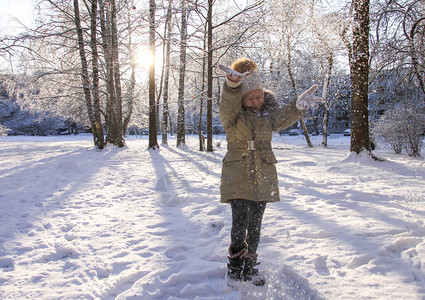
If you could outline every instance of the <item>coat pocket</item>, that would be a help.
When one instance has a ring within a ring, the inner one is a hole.
[[[238,151],[230,151],[232,152],[228,152],[223,159],[223,162],[233,162],[242,161],[247,159],[248,155],[246,152]]]
[[[266,151],[268,152],[263,152],[261,155],[263,162],[270,164],[276,164],[277,162],[277,160],[273,152],[271,151]]]
[[[249,154],[245,151],[229,151],[225,156],[223,160],[222,170],[221,185],[221,192],[227,194],[231,194],[238,195],[243,191],[250,190],[249,184],[252,182],[250,172],[250,158]]]
[[[256,171],[257,180],[259,189],[258,190],[258,197],[259,201],[279,201],[279,193],[277,173],[276,167],[277,159],[272,151],[263,151],[259,159],[260,161]]]

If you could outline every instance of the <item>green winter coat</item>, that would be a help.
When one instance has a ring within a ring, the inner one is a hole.
[[[275,165],[277,161],[271,147],[272,133],[287,128],[296,122],[304,112],[297,109],[295,105],[295,100],[291,102],[282,109],[273,94],[264,92],[264,104],[258,112],[253,112],[242,107],[242,100],[241,87],[231,88],[225,82],[219,111],[221,121],[225,130],[227,142],[227,152],[223,160],[220,193],[221,191],[221,202],[226,203],[233,199],[243,199],[256,201],[273,202],[279,201],[279,193],[277,173]]]

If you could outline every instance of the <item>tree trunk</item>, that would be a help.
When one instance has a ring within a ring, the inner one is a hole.
[[[414,23],[411,29],[409,37],[410,43],[410,55],[412,60],[414,73],[418,80],[420,88],[425,95],[425,78],[424,65],[420,63],[420,59],[418,58],[417,49],[421,48],[417,46],[415,42],[415,38],[416,30],[420,28],[419,23],[424,22],[425,22],[425,16],[423,16],[414,22]],[[424,100],[425,102],[425,97]]]
[[[114,112],[116,103],[116,93],[114,79],[114,67],[112,49],[112,44],[111,21],[111,11],[110,2],[105,1],[106,7],[105,26],[106,30],[103,44],[105,49],[105,58],[107,69],[107,75],[106,73],[107,81],[107,91],[108,93],[107,98],[106,119],[107,135],[106,139],[107,143],[112,140],[113,130],[115,122],[115,116]]]
[[[158,145],[157,140],[157,131],[156,114],[156,110],[155,103],[156,105],[155,90],[155,59],[153,59],[153,63],[150,64],[149,69],[149,142],[148,149],[157,149]],[[155,13],[156,9],[155,0],[150,0],[149,3],[150,7],[149,12],[149,45],[152,57],[155,57]]]
[[[207,152],[213,152],[212,139],[212,107],[213,85],[213,77],[212,62],[213,58],[212,37],[213,31],[212,22],[212,18],[213,0],[208,0],[207,31],[207,50],[208,48],[207,57]]]
[[[107,99],[105,117],[106,128],[109,128],[109,121],[111,113],[110,108],[111,99],[114,93],[113,80],[112,57],[110,49],[110,21],[109,23],[110,18],[109,7],[105,7],[105,1],[99,0],[100,24],[101,29],[102,45],[103,50],[104,54],[106,71],[106,79]]]
[[[106,124],[107,130],[107,141],[118,147],[124,147],[122,111],[122,102],[120,78],[120,72],[118,52],[118,37],[116,23],[116,13],[115,0],[110,0],[112,1],[101,2],[100,9],[100,17],[102,40],[102,44],[104,51],[106,69],[107,93]]]
[[[322,142],[322,147],[327,147],[328,145],[328,138],[329,126],[329,122],[330,112],[326,102],[325,104],[324,102],[324,114],[323,123]]]
[[[94,130],[96,132],[95,137],[95,143],[101,150],[104,146],[104,136],[101,118],[100,100],[99,87],[99,68],[97,42],[97,20],[98,4],[97,0],[92,1],[91,15],[91,40],[92,60],[93,82],[93,93],[94,115],[94,123],[95,127]]]
[[[296,86],[295,79],[292,72],[292,63],[290,42],[290,38],[288,35],[287,41],[286,48],[287,46],[288,56],[287,67],[288,73],[295,97],[298,97],[298,94]],[[313,145],[309,137],[309,133],[302,116],[301,114],[299,119],[301,126],[303,130],[303,133],[307,143],[308,147],[313,147]]]
[[[98,144],[97,132],[95,128],[95,120],[90,88],[91,86],[89,78],[88,69],[88,65],[84,47],[83,30],[82,32],[81,24],[79,8],[78,0],[73,0],[75,21],[76,28],[78,41],[78,45],[81,63],[81,67],[82,73],[81,72],[83,89],[85,97],[85,102],[88,114],[88,115],[92,130],[94,142],[94,145],[100,149],[103,149],[103,144]]]
[[[185,118],[184,95],[184,90],[186,63],[186,56],[187,22],[186,15],[187,11],[186,4],[186,0],[182,1],[181,26],[180,56],[179,80],[178,99],[178,112],[177,135],[177,147],[185,144]]]
[[[359,154],[363,151],[371,152],[371,147],[369,134],[368,113],[368,75],[369,67],[368,63],[369,57],[369,0],[353,0],[354,14],[353,39],[353,47],[352,56],[350,60],[350,73],[352,89],[351,98],[351,142],[350,151]]]
[[[102,45],[104,52],[106,71],[106,77],[107,99],[105,118],[107,131],[107,143],[109,140],[110,134],[111,122],[114,122],[112,108],[115,101],[115,95],[114,74],[113,61],[111,45],[112,44],[111,31],[111,10],[108,2],[102,1],[100,3],[100,18],[102,41]]]
[[[328,104],[327,98],[327,94],[332,74],[333,64],[333,55],[331,52],[328,58],[328,70],[326,75],[325,76],[323,88],[322,95],[324,110],[323,126],[322,141],[322,145],[323,147],[327,147],[328,128],[329,122],[329,117],[331,104],[330,100]]]
[[[162,143],[167,145],[168,141],[167,139],[168,123],[168,118],[169,110],[168,106],[169,94],[169,78],[170,68],[171,34],[171,18],[172,14],[171,12],[172,2],[173,1],[169,0],[169,4],[167,12],[166,26],[165,31],[166,40],[165,41],[166,45],[165,56],[165,71],[164,80],[163,101],[162,124]]]
[[[113,68],[113,73],[115,89],[115,101],[112,101],[112,105],[111,109],[112,115],[112,119],[110,123],[110,130],[108,133],[108,141],[114,145],[120,147],[124,146],[123,130],[122,109],[122,93],[121,88],[120,69],[119,58],[118,45],[117,18],[117,12],[116,7],[115,0],[110,0],[111,6],[111,48]]]
[[[206,76],[205,71],[206,67],[207,57],[205,56],[207,43],[206,40],[207,32],[205,29],[203,48],[203,52],[204,54],[202,60],[202,81],[200,97],[200,104],[199,117],[198,124],[199,146],[199,150],[204,152],[205,148],[205,138],[202,132],[203,109],[204,98],[205,94],[205,83],[206,85],[205,78]]]
[[[132,36],[133,32],[130,20],[132,8],[134,4],[133,2],[128,4],[128,22],[129,38],[129,42],[128,47],[130,54],[130,60],[131,68],[130,81],[128,91],[128,97],[127,110],[123,120],[123,135],[126,136],[127,129],[131,120],[133,110],[134,102],[134,93],[136,82],[136,70],[135,57],[132,42]]]
[[[128,90],[128,109],[123,121],[123,134],[125,137],[127,130],[127,129],[130,123],[132,115],[134,103],[134,93],[136,81],[135,77],[136,71],[136,67],[133,61],[134,59],[131,58],[131,67],[130,82]]]

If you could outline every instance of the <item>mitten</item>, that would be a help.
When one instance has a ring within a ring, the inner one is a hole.
[[[304,110],[311,106],[315,108],[318,108],[318,104],[315,102],[323,102],[323,100],[319,97],[313,95],[314,92],[318,89],[318,85],[316,84],[312,86],[298,97],[296,104],[297,109],[302,110]]]
[[[218,67],[223,71],[226,73],[226,78],[230,81],[238,84],[245,78],[251,75],[251,73],[249,72],[242,73],[238,72],[237,71],[223,65],[219,64]]]

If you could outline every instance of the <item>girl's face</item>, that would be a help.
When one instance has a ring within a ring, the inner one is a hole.
[[[264,101],[264,95],[262,90],[258,89],[250,91],[244,95],[242,99],[244,107],[250,110],[255,112],[258,111],[261,107]]]

